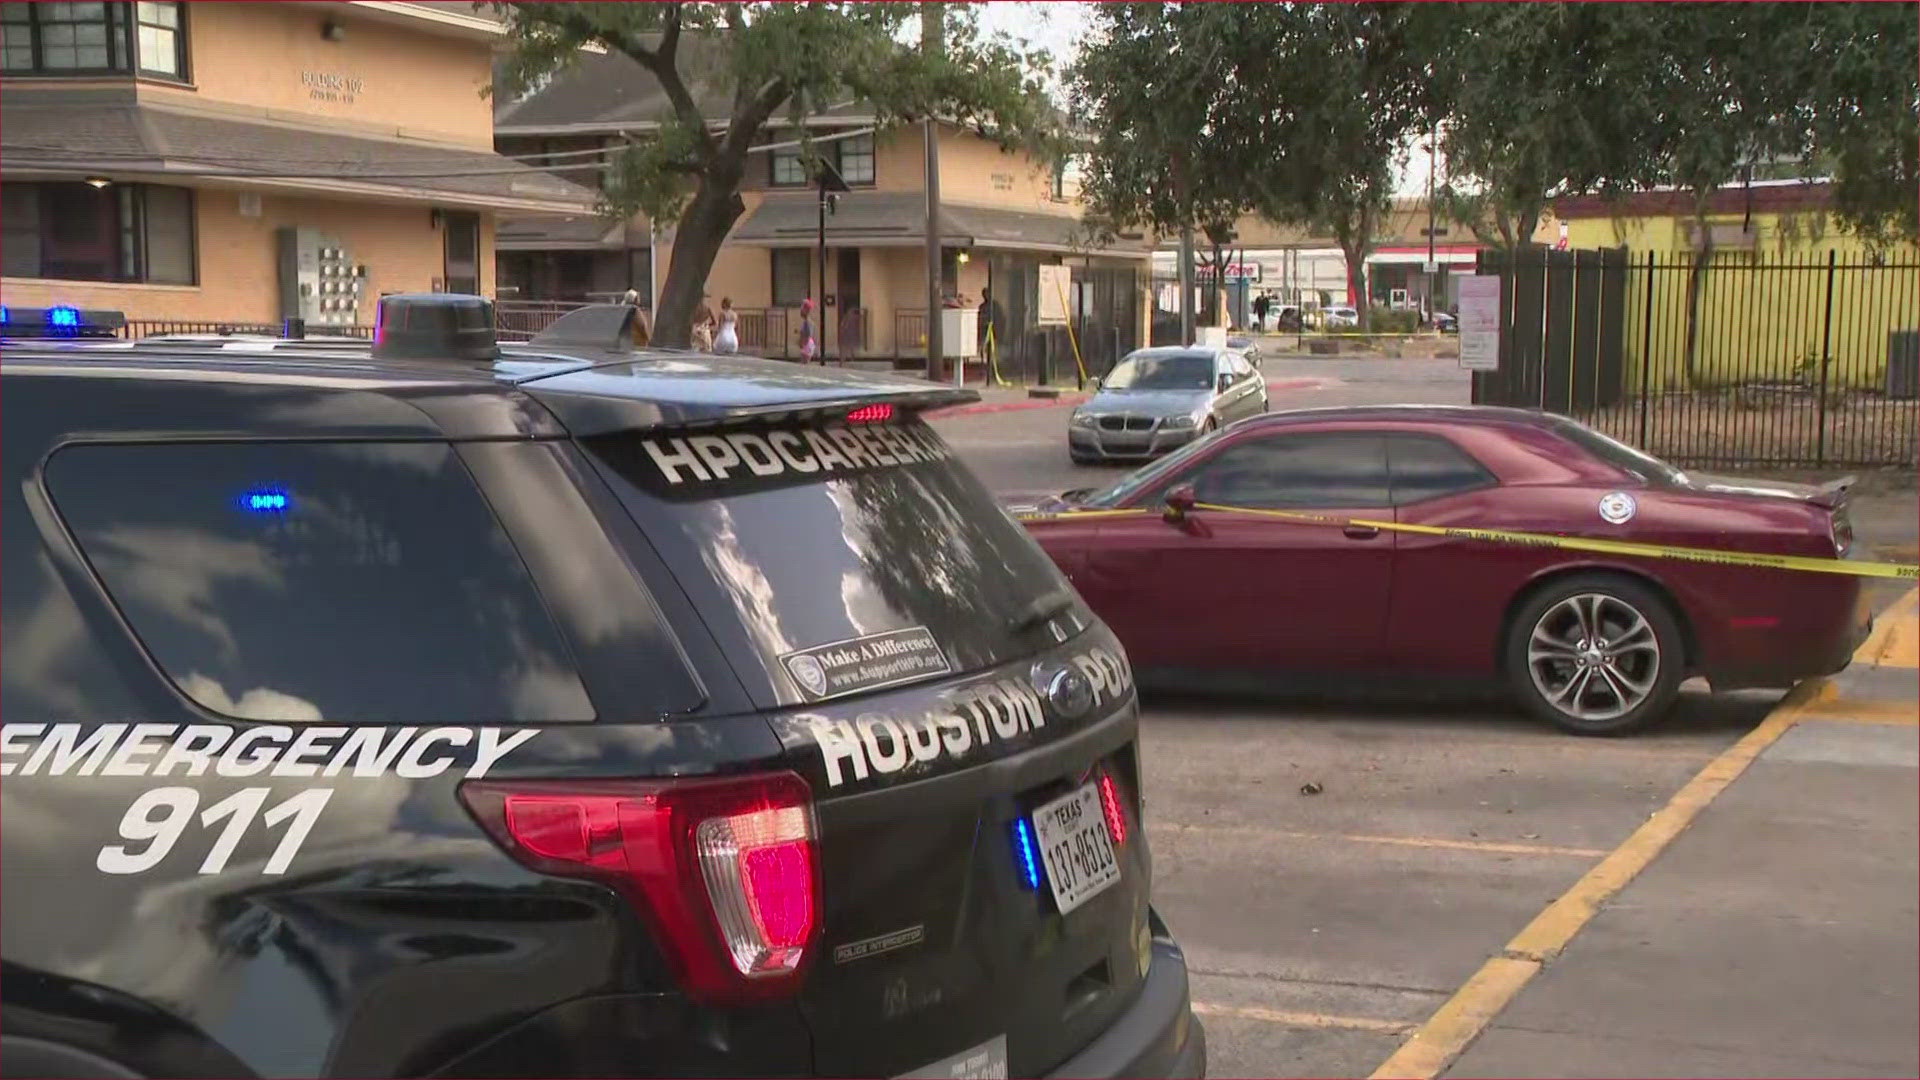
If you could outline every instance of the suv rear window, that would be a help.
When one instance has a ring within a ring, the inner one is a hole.
[[[175,686],[207,710],[238,719],[372,724],[586,721],[595,714],[562,640],[517,552],[454,450],[444,443],[75,445],[53,455],[46,469],[52,500],[137,637]]]
[[[590,438],[583,442],[699,611],[731,617],[715,633],[744,632],[746,648],[767,669],[781,703],[791,704],[1003,664],[1033,652],[1036,644],[1012,628],[1039,595],[1068,588],[1049,559],[923,422],[910,418],[901,422],[745,427],[695,433],[632,434]],[[875,655],[875,665],[855,681],[822,688],[794,677],[793,657],[828,649],[859,651],[864,646]]]

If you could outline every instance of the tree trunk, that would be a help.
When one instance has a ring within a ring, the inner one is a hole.
[[[1358,319],[1357,331],[1364,334],[1371,329],[1371,306],[1365,270],[1365,262],[1369,247],[1366,243],[1342,239],[1340,243],[1346,265],[1349,295],[1353,300]]]
[[[706,282],[721,246],[745,208],[735,184],[727,184],[710,176],[702,181],[678,224],[671,251],[671,266],[660,293],[659,310],[654,313],[653,344],[684,349],[691,344],[691,319],[704,294]]]
[[[1705,281],[1714,250],[1711,229],[1707,222],[1707,204],[1704,197],[1696,197],[1694,220],[1697,237],[1693,253],[1693,261],[1689,271],[1687,291],[1687,319],[1683,358],[1683,368],[1689,389],[1697,389],[1702,380],[1698,367],[1698,353],[1701,312]]]

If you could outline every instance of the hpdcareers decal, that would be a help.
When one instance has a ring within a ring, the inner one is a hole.
[[[122,723],[11,723],[0,726],[0,776],[289,778],[384,777],[427,780],[455,768],[455,748],[473,747],[474,762],[464,769],[464,779],[481,778],[505,756],[537,735],[539,730],[458,727],[228,726],[208,724]],[[167,784],[150,788],[134,799],[119,823],[119,843],[103,846],[96,855],[96,868],[108,874],[138,874],[158,866],[196,818],[204,828],[223,830],[197,871],[202,874],[220,873],[256,818],[263,829],[286,828],[261,872],[279,875],[287,870],[333,794],[330,786],[309,786],[269,806],[272,787],[244,787],[202,809],[198,788]]]
[[[815,716],[810,723],[811,733],[822,754],[829,787],[837,787],[850,780],[864,780],[874,773],[896,773],[912,764],[930,762],[943,757],[959,758],[973,751],[1045,726],[1045,705],[1037,691],[1016,679],[1005,679],[971,689],[956,698],[947,709],[911,719],[869,712],[848,723]],[[1092,684],[1095,709],[1123,698],[1131,688],[1131,676],[1123,660],[1104,649],[1094,648],[1069,660]]]
[[[639,441],[667,487],[674,490],[733,482],[773,481],[803,477],[825,477],[864,470],[948,459],[952,452],[924,428],[892,425],[831,423],[822,425],[715,434],[646,438]]]

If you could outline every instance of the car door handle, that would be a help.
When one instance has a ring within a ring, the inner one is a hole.
[[[1377,527],[1354,524],[1350,524],[1343,527],[1343,535],[1353,539],[1370,539],[1378,536],[1380,531]]]

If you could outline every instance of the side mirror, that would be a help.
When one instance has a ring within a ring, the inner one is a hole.
[[[1168,492],[1164,499],[1163,519],[1166,523],[1176,525],[1184,523],[1197,502],[1195,492],[1191,485],[1181,485]]]
[[[1101,388],[1102,380],[1100,376],[1092,376],[1089,381],[1090,388],[1097,391]]]
[[[1217,383],[1217,390],[1223,392],[1232,388],[1235,382],[1234,376],[1230,373],[1223,373],[1218,376]]]

